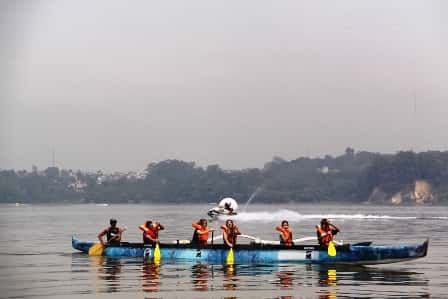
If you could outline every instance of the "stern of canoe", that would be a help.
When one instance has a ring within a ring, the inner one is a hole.
[[[427,255],[429,240],[427,240],[421,244],[415,245],[394,245],[372,246],[351,246],[349,251],[339,251],[335,257],[326,256],[325,254],[320,257],[322,263],[344,263],[368,265],[392,263],[405,261],[424,257]]]

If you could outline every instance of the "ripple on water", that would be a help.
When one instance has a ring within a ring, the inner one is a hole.
[[[105,212],[91,211],[85,215],[86,206],[80,205],[63,210],[63,216],[49,218],[48,215],[58,215],[58,207],[47,206],[34,209],[33,226],[23,233],[24,209],[2,212],[2,227],[9,232],[0,236],[0,275],[3,298],[95,298],[102,297],[133,298],[137,297],[156,298],[174,297],[187,299],[200,297],[275,298],[290,296],[294,298],[332,298],[365,297],[385,298],[420,297],[448,298],[448,259],[446,251],[448,225],[446,221],[447,208],[391,209],[384,213],[384,207],[364,206],[335,207],[309,206],[293,206],[274,208],[270,206],[256,205],[256,212],[251,211],[251,205],[246,213],[254,220],[237,220],[243,232],[269,239],[278,239],[274,228],[280,219],[302,217],[292,222],[295,237],[314,236],[314,224],[323,215],[322,211],[330,211],[334,219],[341,227],[340,239],[359,241],[373,241],[377,244],[419,242],[431,235],[429,254],[425,259],[400,264],[369,267],[310,265],[294,264],[258,265],[237,265],[230,267],[219,265],[183,263],[163,263],[158,265],[136,258],[111,259],[102,257],[94,257],[72,252],[70,238],[74,232],[87,239],[94,239],[97,231],[105,225],[111,211]],[[113,210],[120,222],[136,230],[129,229],[125,236],[126,240],[138,241],[141,235],[136,228],[142,220],[150,217],[160,219],[168,230],[160,236],[168,241],[172,239],[184,239],[186,235],[191,236],[191,222],[203,215],[197,215],[201,208],[182,209],[182,213],[173,212],[172,206],[157,206],[123,205]],[[273,215],[273,218],[260,220],[260,215]],[[219,221],[210,225],[219,227]]]

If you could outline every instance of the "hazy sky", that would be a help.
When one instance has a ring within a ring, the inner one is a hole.
[[[57,167],[108,171],[143,170],[148,163],[169,159],[195,161],[201,166],[217,163],[227,170],[261,166],[275,155],[289,160],[304,156],[340,155],[348,145],[359,150],[385,152],[412,149],[419,151],[448,149],[448,1],[227,1],[80,1],[49,0],[45,1],[0,1],[0,168],[30,169],[33,164],[43,169],[51,164],[54,147]]]

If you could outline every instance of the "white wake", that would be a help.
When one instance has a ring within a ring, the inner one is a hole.
[[[298,222],[309,219],[320,219],[324,218],[335,219],[358,219],[362,220],[369,219],[399,219],[403,220],[418,219],[418,217],[412,216],[391,216],[387,215],[365,214],[301,214],[297,212],[285,209],[270,212],[266,211],[254,212],[241,212],[229,218],[234,219],[240,222],[278,222],[286,219],[290,222]]]

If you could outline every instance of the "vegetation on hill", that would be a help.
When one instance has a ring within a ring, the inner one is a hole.
[[[310,158],[302,157],[290,162],[276,156],[261,169],[224,170],[218,165],[210,165],[204,168],[198,167],[195,163],[176,160],[168,160],[149,164],[144,173],[118,173],[106,175],[101,172],[91,173],[61,169],[52,166],[40,172],[35,166],[31,171],[0,170],[0,202],[12,203],[16,202],[27,203],[47,202],[51,203],[76,202],[137,203],[143,202],[157,203],[215,202],[226,196],[231,196],[242,202],[246,201],[255,190],[259,190],[257,194],[257,202],[275,203],[280,202],[339,202],[416,203],[448,203],[448,152],[433,151],[417,153],[410,151],[399,152],[395,154],[381,154],[362,151],[357,153],[351,148],[347,148],[344,154],[337,157]]]

